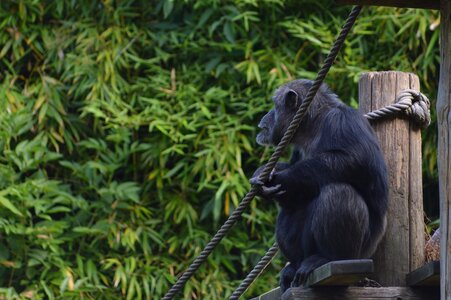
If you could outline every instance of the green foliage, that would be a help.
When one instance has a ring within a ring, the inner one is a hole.
[[[349,7],[337,7],[330,1],[236,0],[135,1],[131,0],[79,1],[9,0],[0,2],[0,293],[0,299],[159,299],[178,276],[200,252],[215,231],[237,205],[249,187],[247,177],[268,158],[270,150],[256,146],[254,139],[258,120],[271,105],[270,95],[278,85],[298,77],[313,78],[349,11]],[[374,8],[364,10],[327,80],[332,88],[350,104],[356,105],[358,75],[365,71],[390,69],[410,71],[419,75],[427,94],[435,97],[438,63],[438,32],[428,28],[438,20],[437,13],[421,10]],[[225,299],[272,243],[276,211],[275,204],[255,200],[245,215],[183,290],[183,299]],[[257,295],[278,284],[276,274],[284,264],[279,257],[246,295]],[[433,129],[427,133],[424,149],[427,183],[436,181],[435,134]]]

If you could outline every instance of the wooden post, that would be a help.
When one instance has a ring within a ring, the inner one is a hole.
[[[389,198],[388,221],[386,233],[374,257],[375,275],[375,280],[384,286],[406,286],[406,274],[416,269],[424,264],[424,232],[421,161],[421,132],[407,119],[395,118],[374,123],[373,127],[380,142],[381,148],[385,156],[389,175]],[[388,72],[374,72],[363,74],[359,82],[359,94],[360,110],[364,113],[395,103],[397,94],[404,89],[412,89],[419,90],[419,80],[416,75],[407,73],[390,71]]]
[[[450,113],[451,103],[451,0],[441,0],[441,44],[440,42],[441,61],[439,87],[437,103],[438,139],[438,160],[439,182],[440,208],[440,225],[441,235],[440,258],[441,288],[441,299],[451,299],[451,232],[449,228],[451,215],[451,160],[449,148],[451,145],[450,129],[451,117]]]

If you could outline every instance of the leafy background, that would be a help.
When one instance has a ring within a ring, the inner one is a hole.
[[[185,0],[177,1],[111,0],[95,1],[5,0],[0,2],[0,287],[1,299],[159,299],[181,271],[185,269],[239,202],[249,187],[248,176],[269,157],[271,150],[256,146],[254,139],[258,120],[271,106],[270,95],[277,86],[295,78],[313,78],[351,8],[336,6],[332,1],[302,0]],[[357,81],[362,72],[374,70],[402,70],[419,74],[424,92],[435,100],[439,63],[438,42],[438,13],[426,10],[365,8],[326,82],[348,103],[357,107]],[[272,243],[276,206],[255,199],[249,210],[183,290],[183,299],[225,299]],[[424,136],[424,180],[426,213],[434,220],[437,216],[436,127],[434,122]],[[260,294],[277,285],[277,275],[283,263],[279,257],[247,293],[247,297]]]

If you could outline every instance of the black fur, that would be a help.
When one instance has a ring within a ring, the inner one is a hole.
[[[373,131],[368,122],[360,113],[344,104],[323,84],[291,143],[295,146],[290,163],[278,163],[266,186],[258,180],[262,167],[254,173],[251,183],[260,187],[259,195],[264,198],[276,200],[281,208],[277,222],[276,237],[281,250],[290,263],[282,270],[280,283],[283,291],[292,285],[301,285],[314,269],[332,260],[366,258],[370,257],[374,252],[385,231],[388,194],[386,169],[384,159]],[[262,130],[257,137],[257,142],[263,145],[278,144],[312,83],[306,80],[295,80],[276,90],[274,97],[275,108],[263,117],[259,125]]]

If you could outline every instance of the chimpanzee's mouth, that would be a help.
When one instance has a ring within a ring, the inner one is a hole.
[[[264,127],[265,128],[260,128],[260,131],[256,134],[258,135],[256,136],[261,138],[268,135],[268,128]]]
[[[268,145],[268,129],[266,128],[262,128],[262,130],[257,134],[256,138],[256,142],[261,145],[264,146]]]

